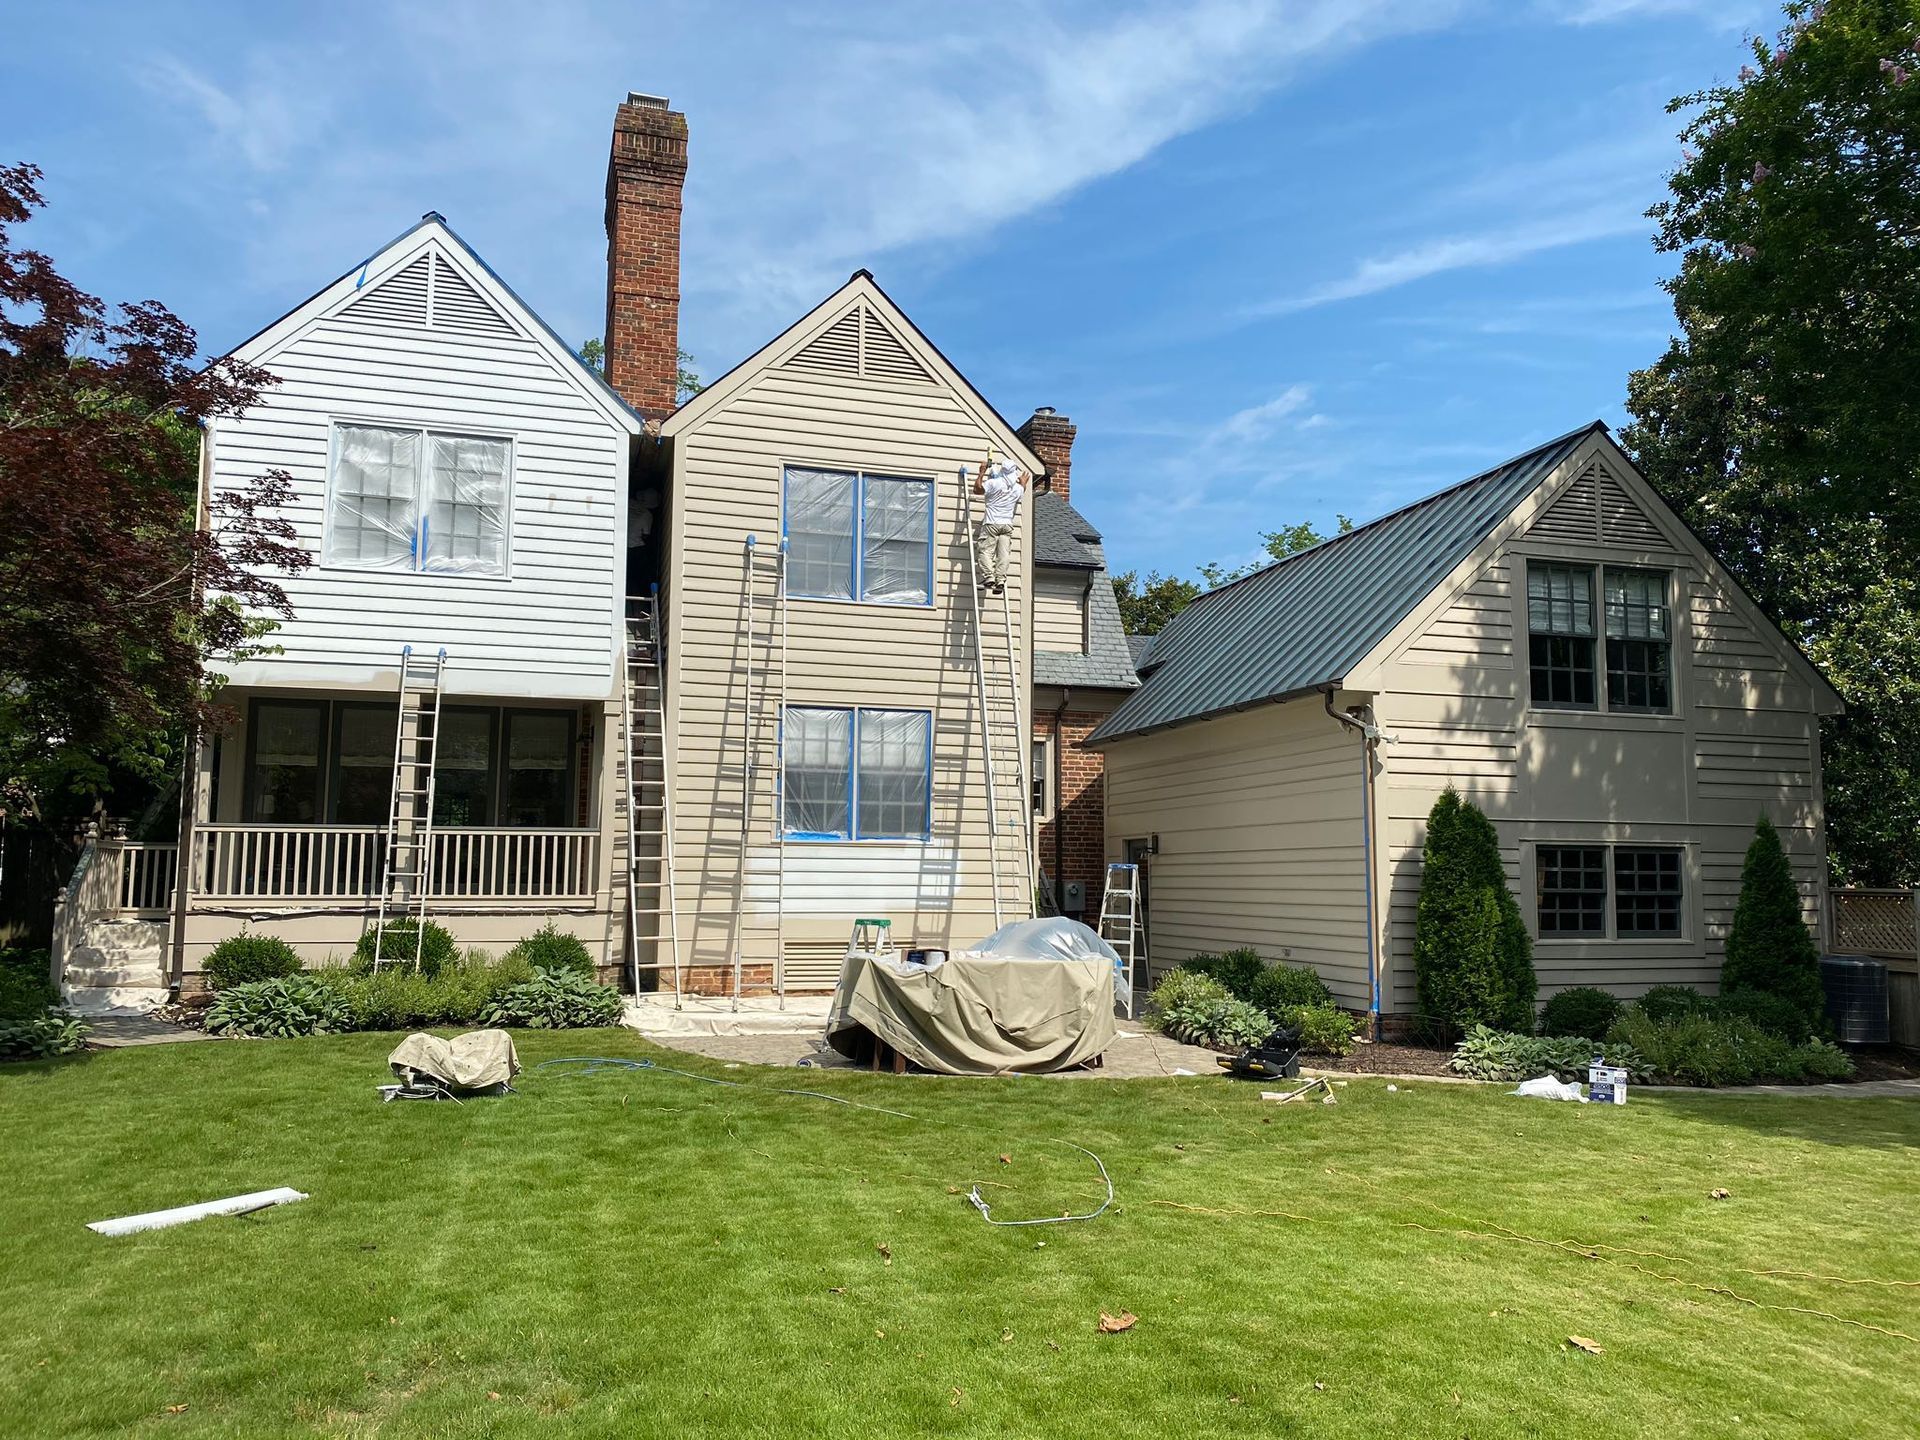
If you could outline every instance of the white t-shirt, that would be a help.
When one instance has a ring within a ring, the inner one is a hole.
[[[1002,459],[989,466],[983,484],[985,499],[985,522],[991,524],[1010,524],[1015,521],[1023,492],[1020,482],[1022,471],[1019,465],[1010,460]]]

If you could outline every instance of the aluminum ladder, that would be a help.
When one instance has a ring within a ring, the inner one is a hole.
[[[784,935],[785,892],[784,742],[788,691],[787,540],[768,548],[749,533],[743,548],[742,620],[744,665],[740,727],[741,818],[732,931],[732,1008],[739,1009],[748,952],[771,952],[771,984],[778,1008],[784,1009],[786,974]],[[763,845],[758,835],[763,768],[772,775],[769,832]],[[764,896],[749,905],[748,892],[766,874],[769,849],[774,898],[769,912]],[[762,606],[769,610],[764,628],[756,617]]]
[[[666,736],[657,585],[648,596],[628,597],[625,618],[625,671],[622,699],[623,784],[627,842],[626,871],[627,926],[633,990],[640,994],[640,972],[671,969],[676,1008],[680,1007],[682,982],[674,882],[674,843]],[[649,938],[653,944],[653,960],[642,963],[641,946]],[[668,959],[661,959],[661,938],[668,942]],[[642,934],[643,920],[651,935]]]
[[[983,641],[996,628],[983,623],[984,598],[979,587],[971,475],[963,468],[959,471],[966,536],[964,545],[982,753],[986,781],[993,908],[996,929],[1010,919],[1024,919],[1034,914],[1035,886],[1031,796],[1028,781],[1031,741],[1023,723],[1021,676],[1010,605],[1003,590],[999,597],[1001,647],[990,657]]]
[[[1110,863],[1107,867],[1097,931],[1121,958],[1115,972],[1117,1005],[1129,1020],[1134,1019],[1136,967],[1144,947],[1144,933],[1141,919],[1138,865],[1133,863]]]
[[[396,728],[389,816],[386,832],[376,921],[373,969],[409,962],[417,970],[432,879],[436,756],[447,653],[442,647],[430,658],[416,654],[410,645],[402,647],[398,674]],[[410,918],[416,926],[411,961],[383,954],[389,916],[397,911],[398,918]]]

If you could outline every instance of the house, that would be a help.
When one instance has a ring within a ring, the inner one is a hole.
[[[863,270],[686,404],[678,403],[679,224],[688,127],[663,99],[635,94],[617,109],[607,176],[608,297],[603,381],[433,214],[235,351],[279,381],[251,411],[208,426],[202,469],[210,493],[271,467],[292,476],[291,516],[317,563],[285,585],[295,613],[272,636],[275,650],[233,666],[222,694],[237,723],[201,746],[186,793],[180,847],[102,841],[87,853],[63,909],[69,988],[194,986],[208,951],[243,928],[284,936],[313,963],[348,952],[377,919],[425,912],[464,944],[501,949],[549,920],[581,937],[607,974],[627,973],[639,988],[733,993],[831,987],[856,918],[887,917],[896,945],[953,949],[1033,910],[1026,709],[1031,687],[1031,506],[1024,512],[1004,599],[978,596],[970,548],[971,476],[991,450],[1045,477],[1043,461]]]
[[[1313,966],[1346,1008],[1398,1020],[1417,1015],[1412,946],[1426,813],[1450,783],[1495,821],[1511,883],[1532,931],[1542,994],[1587,983],[1632,996],[1657,983],[1715,985],[1746,847],[1762,812],[1781,829],[1811,922],[1824,912],[1825,858],[1818,721],[1840,710],[1837,694],[1642,479],[1598,423],[1204,595],[1169,623],[1140,661],[1141,682],[1090,735],[1105,757],[1108,857],[1145,856],[1150,964],[1161,970],[1193,954],[1250,945],[1268,959]]]

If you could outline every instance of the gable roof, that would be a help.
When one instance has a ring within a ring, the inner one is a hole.
[[[370,297],[373,290],[430,255],[448,267],[543,350],[597,408],[630,434],[642,434],[645,422],[479,255],[436,211],[429,213],[322,289],[229,351],[231,357],[262,366],[316,321]]]
[[[661,426],[662,437],[672,437],[693,429],[769,369],[784,362],[819,340],[830,346],[835,338],[828,334],[853,309],[863,304],[878,313],[907,354],[909,364],[916,361],[927,373],[953,390],[976,420],[993,435],[1000,448],[1036,476],[1045,473],[1045,465],[1020,438],[1006,420],[889,297],[866,270],[858,270],[847,282],[787,329],[679,406]]]
[[[1105,564],[1100,550],[1101,534],[1061,496],[1049,490],[1034,493],[1032,509],[1034,564],[1097,570]]]
[[[1415,503],[1293,555],[1200,597],[1182,611],[1155,638],[1143,683],[1088,737],[1094,742],[1159,729],[1262,703],[1283,700],[1339,682],[1535,488],[1605,426],[1596,421]]]

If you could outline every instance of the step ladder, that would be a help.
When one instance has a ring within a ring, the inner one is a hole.
[[[674,883],[674,843],[666,735],[658,586],[647,595],[627,598],[625,620],[625,670],[622,698],[623,785],[627,843],[626,864],[627,934],[633,992],[641,993],[641,972],[671,969],[676,1008],[680,1007],[682,983]],[[642,944],[652,941],[652,959],[642,962]],[[663,938],[668,948],[665,959],[660,952]]]
[[[856,918],[853,923],[846,958],[890,959],[895,955],[890,918]]]
[[[1121,957],[1116,969],[1116,1005],[1129,1020],[1134,1019],[1136,966],[1144,951],[1144,933],[1141,918],[1138,864],[1132,863],[1110,863],[1107,868],[1097,932]]]
[[[985,769],[990,847],[990,868],[995,926],[1034,915],[1035,873],[1031,799],[1028,780],[1032,741],[1023,722],[1022,670],[1016,648],[1011,606],[1005,594],[985,597],[979,587],[972,477],[963,467],[959,472],[965,530],[965,574],[975,666],[982,760]],[[984,614],[997,599],[999,625],[995,626]],[[987,636],[998,642],[990,651]]]
[[[398,674],[396,727],[392,785],[377,909],[373,970],[404,963],[418,969],[428,898],[432,885],[435,765],[447,656],[443,647],[430,657],[416,653],[410,645],[402,647]],[[410,918],[416,926],[412,957],[389,957],[383,952],[389,918]]]

